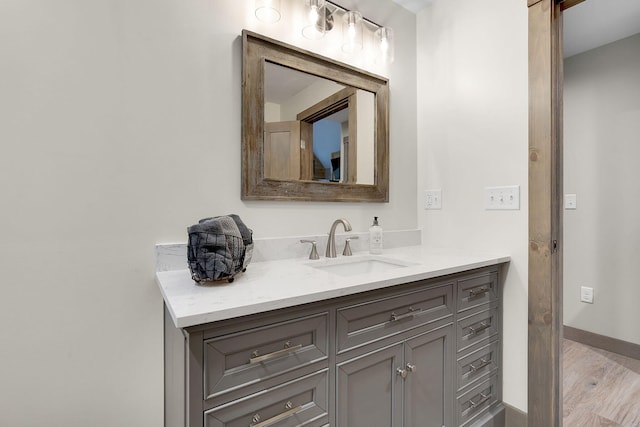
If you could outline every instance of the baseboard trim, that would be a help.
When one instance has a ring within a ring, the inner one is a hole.
[[[507,424],[505,422],[505,409],[503,404],[500,401],[496,406],[479,418],[475,420],[472,424],[475,427],[507,427]]]
[[[628,357],[638,360],[640,360],[640,345],[605,336],[564,325],[563,330],[564,338],[584,344]]]
[[[505,427],[527,427],[527,413],[505,403],[503,403],[505,410]]]

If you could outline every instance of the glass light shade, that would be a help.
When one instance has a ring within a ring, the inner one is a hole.
[[[363,48],[363,26],[361,13],[356,11],[348,11],[343,16],[343,43],[342,48],[345,53],[353,53]]]
[[[272,23],[279,21],[281,16],[280,11],[281,0],[255,0],[255,15],[257,19],[263,22]]]
[[[325,0],[308,0],[308,19],[307,23],[303,28],[302,33],[305,38],[312,39],[320,39],[326,34],[326,13]]]
[[[375,31],[374,38],[377,50],[376,61],[382,63],[387,64],[391,64],[394,59],[394,37],[393,30],[388,27],[382,27]]]

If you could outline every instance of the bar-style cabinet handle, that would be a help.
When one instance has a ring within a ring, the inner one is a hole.
[[[390,321],[396,321],[412,317],[421,312],[423,310],[421,309],[413,309],[412,307],[408,307],[408,312],[400,315],[398,315],[394,312],[391,313]]]
[[[471,398],[469,401],[470,405],[470,409],[476,408],[478,406],[482,404],[491,398],[491,394],[485,395],[484,393],[480,393],[481,400],[477,402],[474,402]]]
[[[291,415],[295,414],[299,412],[303,409],[301,405],[294,408],[292,402],[288,401],[285,406],[286,411],[264,421],[260,421],[261,418],[259,414],[254,415],[252,422],[248,427],[267,427],[278,422]]]
[[[491,325],[485,321],[483,323],[482,321],[478,327],[469,327],[469,333],[470,335],[474,335],[479,333],[490,327]]]
[[[472,363],[468,366],[470,366],[470,371],[468,372],[474,372],[487,366],[491,363],[491,360],[490,359],[488,360],[484,358],[481,358],[480,360],[480,364],[478,365],[477,366]]]
[[[288,340],[285,344],[283,349],[270,353],[260,356],[257,350],[252,353],[252,357],[249,359],[249,363],[252,364],[263,362],[286,354],[294,352],[302,348],[302,344],[291,346],[291,344]]]
[[[488,287],[481,287],[479,288],[471,289],[469,292],[469,297],[473,297],[472,298],[480,296],[485,294],[490,291]]]

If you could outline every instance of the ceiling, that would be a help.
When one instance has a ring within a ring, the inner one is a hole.
[[[564,11],[564,47],[565,57],[567,57],[640,33],[640,0],[588,0]],[[397,4],[415,13],[425,8],[436,0],[392,0]]]
[[[425,7],[433,2],[435,0],[391,0],[394,2],[414,13],[418,12]]]
[[[640,33],[640,0],[587,0],[565,11],[563,17],[564,56],[567,57]]]
[[[640,33],[640,0],[587,0],[566,10],[563,16],[564,57],[569,57],[588,50]],[[272,88],[266,96],[273,102],[280,102],[310,84],[309,78],[314,78],[286,68],[281,68],[272,74],[278,77],[266,87]],[[415,14],[437,0],[392,0]],[[282,78],[286,72],[286,78]]]

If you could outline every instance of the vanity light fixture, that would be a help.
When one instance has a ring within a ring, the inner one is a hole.
[[[347,11],[343,16],[343,43],[342,48],[345,53],[353,53],[363,48],[363,22],[362,13],[355,11]]]
[[[394,49],[393,32],[392,28],[386,27],[381,27],[376,30],[374,34],[374,38],[376,46],[379,51],[378,56],[376,56],[376,61],[386,64],[392,63],[394,59]]]
[[[342,51],[348,54],[355,54],[364,49],[365,39],[370,40],[366,43],[373,41],[375,52],[375,63],[391,64],[394,59],[394,33],[390,27],[384,27],[364,17],[360,12],[348,10],[330,0],[304,0],[306,14],[301,34],[307,39],[318,40],[323,38],[325,34],[334,28],[334,19],[342,19]],[[260,21],[275,23],[280,19],[280,8],[281,0],[255,0],[255,15]]]
[[[325,0],[307,0],[308,11],[307,16],[308,21],[301,32],[305,38],[317,40],[324,37],[326,31],[333,29],[333,16],[330,11],[326,7]]]
[[[263,22],[270,23],[274,23],[280,20],[281,15],[280,10],[281,0],[255,0],[255,15],[257,19]]]

